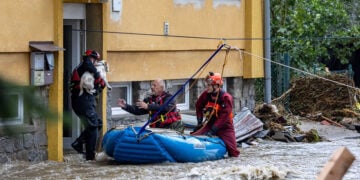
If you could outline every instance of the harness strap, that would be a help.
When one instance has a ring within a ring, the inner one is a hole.
[[[161,114],[155,117],[153,122],[150,123],[150,126],[153,127],[161,127],[165,125],[166,124],[170,124],[182,118],[180,116],[177,111],[173,111],[175,107],[174,105],[174,107],[164,114]],[[170,95],[167,93],[163,93],[163,94],[157,97],[149,98],[149,103],[151,103],[155,102],[157,104],[162,105],[163,103],[164,98],[165,98]],[[153,114],[155,114],[158,112],[156,111],[150,111],[149,114],[149,118],[151,118]],[[155,101],[152,100],[156,99],[155,100]]]

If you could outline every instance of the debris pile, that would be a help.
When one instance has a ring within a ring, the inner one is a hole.
[[[300,120],[298,116],[288,115],[284,117],[284,116],[280,114],[278,109],[275,105],[271,104],[263,104],[259,105],[255,108],[254,115],[261,120],[264,124],[264,129],[268,130],[267,138],[278,141],[289,142],[317,142],[321,140],[316,130],[313,129],[308,132],[301,131],[298,127]]]
[[[324,79],[318,78],[301,78],[297,79],[292,82],[292,87],[289,94],[289,111],[295,115],[306,117],[311,120],[318,121],[324,124],[332,125],[340,127],[345,127],[354,131],[356,126],[360,124],[360,105],[359,101],[360,95],[360,91],[354,87],[351,77],[350,79],[347,74],[332,74],[324,76]]]
[[[292,82],[292,86],[291,91],[289,94],[289,109],[293,114],[303,116],[315,115],[320,113],[326,117],[334,117],[338,116],[345,117],[355,117],[359,115],[353,109],[357,102],[357,97],[359,96],[359,92],[355,89],[341,85],[339,83],[351,86],[353,86],[352,80],[348,78],[346,74],[333,74],[331,75],[323,76],[326,80],[318,78],[309,77],[301,78],[297,79]]]
[[[352,80],[345,74],[333,74],[324,76],[324,79],[320,78],[306,77],[296,79],[291,83],[292,85],[290,89],[280,97],[273,100],[273,104],[265,104],[259,105],[254,109],[254,114],[257,118],[261,119],[264,124],[264,129],[269,130],[268,137],[272,139],[288,142],[300,141],[313,142],[321,141],[321,138],[318,134],[317,130],[312,129],[307,132],[303,132],[296,126],[300,123],[299,119],[307,119],[320,122],[324,125],[332,125],[340,127],[345,127],[354,130],[358,128],[360,133],[360,127],[359,123],[360,115],[360,105],[358,101],[360,91],[354,88],[352,88],[353,84]],[[286,103],[287,107],[287,111],[283,108]],[[349,85],[349,87],[342,85],[341,84]]]

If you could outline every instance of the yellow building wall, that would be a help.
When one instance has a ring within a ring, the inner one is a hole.
[[[53,1],[47,0],[33,0],[29,1],[19,0],[2,0],[0,3],[0,23],[2,24],[1,28],[0,35],[2,42],[0,45],[0,52],[29,52],[29,41],[48,41],[54,39],[54,29],[53,22],[54,24],[53,5]]]
[[[0,66],[0,76],[15,83],[22,85],[30,85],[30,52],[29,41],[52,41],[57,45],[62,46],[62,2],[59,0],[33,0],[29,1],[21,0],[2,0],[0,3],[0,23],[3,24],[0,35],[2,41],[0,44],[0,62],[3,66]],[[62,100],[63,88],[63,68],[62,53],[55,52],[54,83],[49,86],[49,107],[56,116],[52,119],[48,119],[47,123],[48,153],[49,160],[63,161],[62,140],[62,126],[63,104]]]
[[[55,58],[55,67],[53,77],[53,83],[49,89],[49,102],[50,108],[54,113],[54,117],[51,119],[47,119],[47,126],[48,148],[48,160],[63,161],[63,94],[64,90],[63,82],[64,68],[63,53],[64,52],[60,51],[54,54]],[[57,0],[53,0],[53,7],[52,11],[53,15],[53,23],[52,25],[54,29],[54,43],[61,45],[63,44],[63,6],[62,2]]]
[[[0,69],[0,77],[4,79],[4,80],[8,80],[9,82],[13,82],[19,85],[29,85],[30,83],[30,60],[29,53],[0,53],[0,64],[1,62]]]
[[[110,66],[108,74],[109,76],[109,81],[119,82],[120,81],[143,81],[151,79],[163,78],[168,79],[182,79],[191,77],[205,62],[215,51],[176,51],[174,52],[136,52],[108,53],[108,61]],[[240,55],[237,51],[232,51],[228,56],[227,62],[224,68],[224,77],[237,76],[242,73],[242,65],[243,61]],[[210,71],[221,73],[224,64],[225,56],[225,52],[223,51],[217,54],[204,69],[205,73],[199,78],[202,78]]]
[[[107,3],[108,14],[104,28],[104,34],[107,40],[104,44],[107,48],[107,60],[110,64],[109,81],[133,81],[148,80],[156,78],[173,79],[178,79],[189,78],[210,56],[216,49],[220,39],[204,39],[207,38],[224,38],[226,44],[248,51],[248,50],[262,54],[263,49],[261,43],[251,43],[247,40],[242,39],[236,40],[226,40],[228,38],[245,38],[248,26],[254,30],[251,22],[260,22],[255,27],[261,29],[262,18],[258,19],[262,15],[261,0],[252,0],[258,3],[254,3],[248,0],[242,1],[238,4],[222,4],[215,7],[215,1],[210,0],[202,1],[204,4],[188,3],[193,1],[185,1],[175,4],[175,1],[161,0],[133,0],[129,1],[123,0],[121,12],[112,12],[112,3]],[[232,50],[229,56],[228,62],[225,67],[224,77],[244,76],[245,73],[247,78],[259,77],[263,74],[263,62],[248,58],[244,56],[240,56],[238,51]],[[213,59],[206,70],[221,71],[222,64],[224,57],[224,50]],[[169,23],[169,36],[163,36],[163,31],[164,21]],[[256,30],[256,32],[250,34],[250,37],[262,37],[262,30]],[[251,5],[250,10],[256,9],[249,18],[248,11],[247,3]],[[171,35],[180,36],[203,37],[201,38],[171,37]],[[244,62],[248,65],[252,66],[250,69],[244,68]],[[134,35],[140,33],[144,35]]]
[[[1,41],[0,46],[0,63],[3,64],[0,68],[0,76],[13,82],[23,85],[30,85],[30,58],[29,54],[30,50],[29,45],[29,41],[53,41],[54,37],[54,25],[53,27],[54,20],[53,11],[49,11],[49,9],[53,9],[53,1],[33,0],[31,2],[22,0],[2,0],[0,3],[0,23],[2,24],[0,32]]]
[[[109,37],[108,48],[109,51],[140,50],[177,50],[216,49],[219,40],[213,40],[189,38],[185,38],[150,36],[141,36],[121,34],[115,32],[122,32],[141,33],[163,35],[163,25],[165,21],[169,23],[169,35],[189,36],[218,38],[237,37],[244,37],[244,6],[242,2],[239,7],[234,5],[229,6],[223,5],[217,7],[213,7],[212,0],[206,0],[202,6],[198,7],[193,4],[175,4],[174,1],[164,0],[149,0],[145,1],[141,0],[124,0],[122,3],[122,9],[120,13],[112,12],[110,7],[110,13],[108,23],[104,30],[116,33],[106,33]],[[244,46],[243,41],[232,41],[231,44],[243,48]],[[107,5],[112,6],[109,2]]]
[[[246,0],[246,8],[245,13],[246,11],[245,22],[245,38],[251,38],[255,39],[251,41],[246,41],[245,45],[245,49],[246,53],[244,53],[244,78],[259,78],[264,77],[264,71],[263,48],[263,40],[260,39],[264,37],[263,34],[263,0]]]

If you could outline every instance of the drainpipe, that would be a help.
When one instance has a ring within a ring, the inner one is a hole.
[[[271,42],[270,37],[271,39],[270,28],[270,0],[264,0],[264,36],[265,40],[264,45],[264,55],[266,60],[264,61],[265,75],[265,89],[264,102],[268,104],[272,103],[271,102],[271,62],[268,60],[271,60]]]

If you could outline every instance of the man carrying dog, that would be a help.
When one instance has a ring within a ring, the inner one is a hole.
[[[95,96],[100,93],[105,86],[104,82],[101,78],[94,65],[95,62],[100,59],[100,54],[93,50],[87,50],[83,56],[83,60],[73,71],[71,79],[71,95],[72,107],[74,111],[80,119],[85,128],[82,132],[80,136],[71,144],[74,149],[79,153],[83,153],[83,144],[85,144],[86,151],[86,160],[95,160],[95,149],[96,143],[98,136],[98,130],[102,128],[102,121],[98,115],[95,108]],[[80,96],[80,81],[82,76],[86,71],[94,75],[95,80],[94,85],[96,92],[93,94],[91,94],[84,90],[84,91]]]

